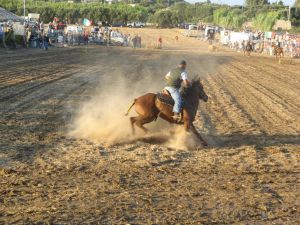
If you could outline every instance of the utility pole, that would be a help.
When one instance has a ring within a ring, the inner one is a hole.
[[[26,15],[26,0],[24,0],[23,4],[24,8],[23,11],[24,9],[23,13],[24,19],[24,29],[23,27],[24,31],[24,35],[23,38],[24,42],[24,46],[26,49],[26,17],[25,19]]]
[[[26,0],[24,0],[23,4],[24,8],[23,9],[24,20],[24,24],[25,26],[25,22],[26,10]]]

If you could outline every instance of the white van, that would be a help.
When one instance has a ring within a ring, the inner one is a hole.
[[[28,21],[31,22],[38,22],[40,17],[40,14],[36,13],[29,13],[28,16]]]
[[[116,45],[123,46],[125,41],[124,38],[121,33],[120,33],[113,31],[111,33],[111,42]]]

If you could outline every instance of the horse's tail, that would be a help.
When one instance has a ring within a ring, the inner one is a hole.
[[[135,98],[133,102],[128,109],[126,114],[125,115],[125,116],[129,116],[128,115],[132,107],[135,105],[136,100]]]

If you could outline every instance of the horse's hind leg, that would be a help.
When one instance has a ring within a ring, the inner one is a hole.
[[[140,116],[136,117],[136,119],[135,124],[140,128],[146,133],[149,131],[143,126],[143,125],[151,122],[157,118],[155,117],[145,117]]]
[[[135,134],[135,131],[134,124],[139,116],[135,117],[130,117],[130,121],[132,130],[132,134]]]

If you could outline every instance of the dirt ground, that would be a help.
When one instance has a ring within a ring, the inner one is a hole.
[[[300,62],[286,60],[279,65],[274,58],[255,55],[248,57],[222,49],[209,54],[207,44],[198,40],[181,36],[176,30],[127,29],[123,32],[138,33],[142,35],[143,44],[155,43],[158,36],[162,35],[164,48],[160,50],[94,46],[51,49],[47,52],[36,50],[1,51],[0,60],[0,224],[27,224],[31,223],[78,224],[84,223],[105,224],[300,224],[299,150],[300,140]],[[205,149],[190,136],[160,120],[147,126],[152,132],[146,135],[141,133],[133,137],[130,132],[129,118],[123,115],[134,98],[148,91],[159,92],[164,86],[163,76],[182,59],[187,59],[189,77],[200,76],[209,99],[207,103],[201,102],[195,123],[198,130],[211,146]],[[179,35],[179,41],[175,42],[175,35]]]

